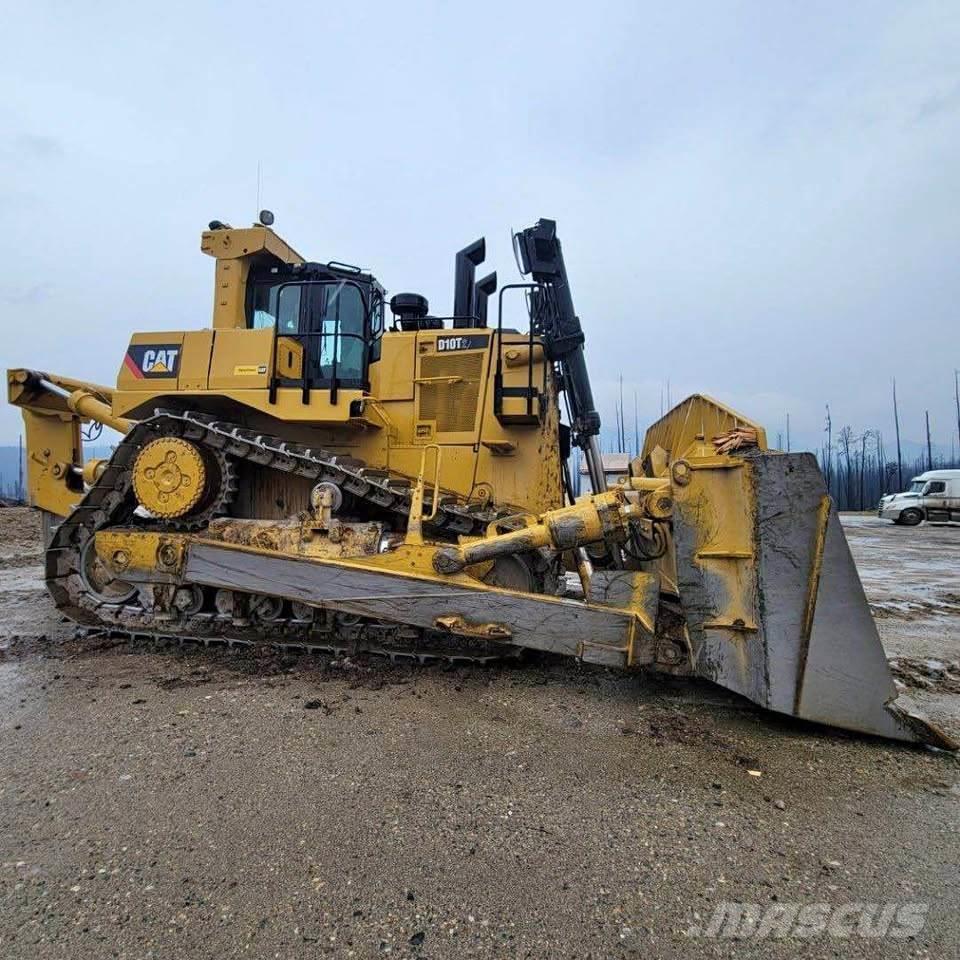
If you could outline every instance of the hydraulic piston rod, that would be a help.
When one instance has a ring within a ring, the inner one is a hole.
[[[608,491],[598,495],[581,497],[573,505],[545,513],[521,529],[484,538],[454,547],[442,547],[437,550],[433,562],[435,570],[442,574],[451,574],[459,572],[468,566],[502,556],[548,547],[559,551],[572,550],[585,545],[602,541],[621,543],[629,536],[628,522],[643,516],[642,509],[636,504],[629,502],[623,488]]]

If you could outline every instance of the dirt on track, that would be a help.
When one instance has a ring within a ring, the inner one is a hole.
[[[210,652],[161,652],[74,639],[43,593],[35,518],[24,510],[0,510],[0,928],[0,957],[85,957],[550,957],[748,956],[943,957],[958,952],[960,767],[953,756],[849,735],[765,714],[707,684],[668,683],[548,660],[485,669],[399,668],[385,664]],[[957,579],[957,540],[855,518],[848,532],[888,649],[903,662],[958,659],[957,611],[905,609],[918,591],[916,570],[898,586],[896,563],[908,551],[951,560],[929,578],[926,597],[941,605],[943,577]],[[914,939],[706,939],[690,934],[724,903],[929,903],[927,924]],[[957,696],[938,681],[917,691],[956,734]]]

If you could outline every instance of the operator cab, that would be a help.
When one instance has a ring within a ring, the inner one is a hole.
[[[296,264],[252,265],[247,279],[245,312],[248,329],[275,329],[277,337],[286,337],[301,343],[304,355],[302,381],[309,387],[369,390],[368,364],[379,359],[384,322],[384,290],[373,276],[349,265],[332,262],[327,264],[311,263]],[[279,386],[301,385],[299,381],[287,383],[283,377]]]

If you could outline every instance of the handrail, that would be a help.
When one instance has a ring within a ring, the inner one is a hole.
[[[494,383],[494,413],[499,417],[502,411],[502,403],[504,394],[503,379],[503,352],[502,348],[503,326],[503,294],[510,289],[544,290],[543,284],[535,282],[506,284],[500,289],[498,299],[497,340],[497,353]],[[525,391],[526,409],[526,417],[532,417],[534,392],[533,381],[534,350],[535,334],[533,317],[531,314],[528,335],[528,350],[527,363],[528,369],[527,386]]]
[[[298,341],[302,338],[315,336],[326,337],[331,335],[324,330],[280,334],[278,329],[280,298],[283,290],[288,287],[323,286],[350,286],[356,289],[359,295],[363,309],[363,333],[340,333],[340,305],[338,301],[335,317],[333,334],[334,342],[331,383],[330,388],[330,403],[335,406],[337,402],[337,391],[338,339],[348,337],[361,340],[364,345],[363,358],[363,371],[364,383],[369,365],[370,340],[367,335],[370,331],[371,309],[362,285],[353,280],[341,278],[336,280],[289,280],[273,286],[277,293],[277,315],[274,319],[272,352],[273,364],[270,377],[269,396],[271,404],[276,402],[276,345],[278,336],[285,336]],[[302,401],[305,405],[310,403],[311,378],[302,374]],[[302,302],[298,307],[298,328],[302,313]]]
[[[425,445],[422,449],[420,470],[411,497],[411,503],[405,540],[406,544],[419,546],[423,545],[422,525],[424,520],[431,521],[435,518],[439,510],[440,492],[440,470],[442,454],[442,448],[437,444],[433,443]],[[428,517],[423,518],[423,505],[425,488],[426,456],[429,449],[435,450],[435,468],[431,512]]]
[[[498,295],[497,351],[497,358],[496,375],[502,378],[502,341],[503,329],[502,325],[503,321],[503,298],[505,291],[513,289],[535,289],[540,287],[540,284],[531,282],[508,284],[500,288]],[[532,337],[532,319],[531,321],[531,339]]]

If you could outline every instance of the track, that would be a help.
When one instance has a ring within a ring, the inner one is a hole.
[[[263,469],[300,475],[314,482],[329,482],[371,507],[409,517],[411,496],[409,480],[368,468],[360,461],[286,441],[194,412],[158,411],[155,416],[140,423],[124,437],[96,484],[90,488],[72,513],[56,528],[45,556],[46,585],[60,611],[84,627],[134,639],[148,637],[181,643],[234,646],[267,643],[279,649],[340,653],[366,652],[406,661],[484,662],[503,656],[503,645],[449,636],[390,622],[369,620],[278,603],[267,615],[238,619],[217,612],[208,594],[199,610],[172,619],[145,608],[139,596],[119,596],[95,589],[91,562],[93,538],[97,531],[119,524],[142,525],[144,529],[158,529],[162,522],[137,517],[131,477],[132,464],[143,445],[160,436],[176,436],[207,448],[219,462],[232,466],[243,459]],[[508,514],[443,497],[429,529],[438,538],[481,532],[488,524]],[[433,509],[428,495],[424,509]]]

